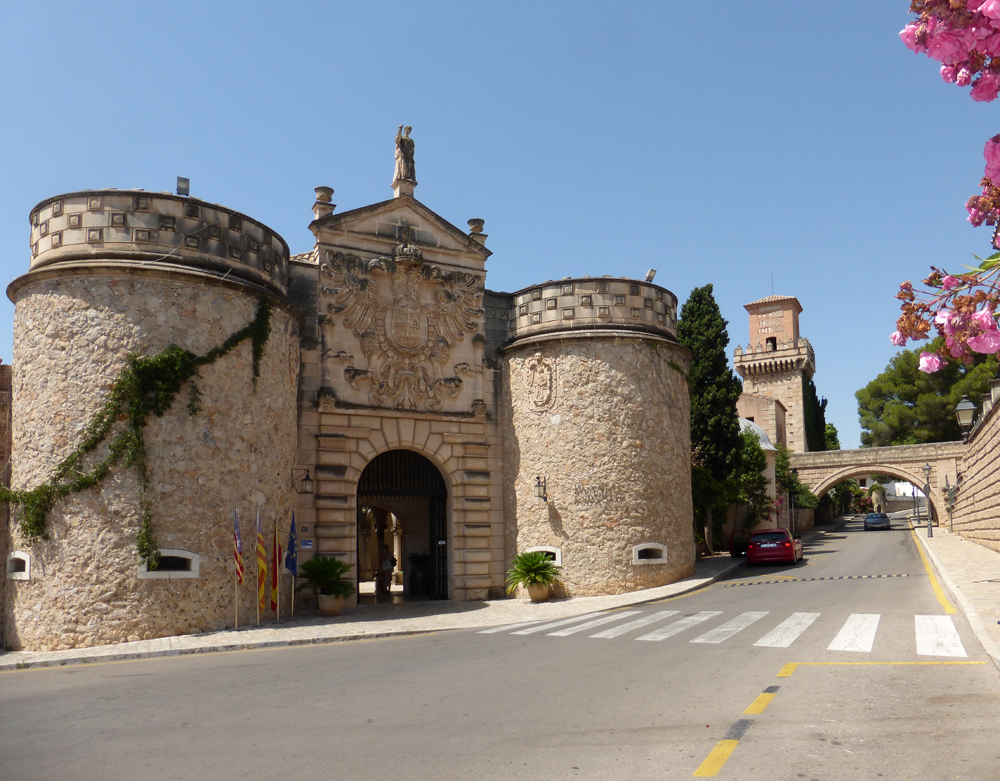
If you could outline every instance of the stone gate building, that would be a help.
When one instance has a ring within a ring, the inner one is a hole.
[[[480,218],[459,229],[416,199],[411,140],[400,134],[392,199],[337,213],[331,188],[316,188],[310,251],[292,255],[284,238],[246,214],[183,195],[105,189],[50,197],[31,210],[31,269],[7,288],[15,306],[11,488],[54,493],[41,539],[25,533],[28,504],[15,504],[8,528],[3,603],[4,643],[12,648],[64,648],[223,628],[255,621],[258,601],[253,562],[257,521],[270,552],[275,527],[284,543],[294,509],[299,561],[316,554],[342,557],[360,580],[369,578],[382,543],[394,552],[402,581],[421,580],[431,598],[462,600],[502,597],[506,570],[514,553],[541,548],[562,567],[563,593],[577,595],[616,593],[673,582],[693,573],[686,351],[676,340],[677,296],[652,282],[609,276],[542,281],[510,294],[486,289],[487,238]],[[153,408],[139,437],[126,407],[110,407],[127,368],[142,390],[159,391],[178,375],[177,395]],[[164,559],[151,571],[138,553],[149,530]],[[245,583],[235,585],[234,524],[244,541]],[[288,613],[290,577],[277,604]],[[264,621],[276,615],[265,603]]]

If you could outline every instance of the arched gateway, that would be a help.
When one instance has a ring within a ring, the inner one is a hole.
[[[363,533],[362,527],[372,525],[375,548],[384,544],[398,558],[408,595],[448,599],[448,560],[447,487],[441,473],[429,459],[415,452],[407,450],[391,450],[376,457],[366,466],[360,477],[357,494],[359,579],[364,577],[360,563],[372,557],[371,538]],[[399,532],[397,546],[394,532],[394,524]],[[388,523],[389,516],[395,516],[396,524]]]

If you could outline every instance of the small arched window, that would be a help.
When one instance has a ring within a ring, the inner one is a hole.
[[[200,569],[200,556],[194,552],[178,549],[160,549],[161,558],[158,567],[151,571],[145,561],[139,565],[138,579],[175,579],[198,578]]]
[[[658,543],[643,543],[632,547],[632,561],[633,565],[663,564],[667,564],[667,550],[666,546]]]
[[[548,558],[557,566],[562,566],[561,548],[550,546],[535,546],[527,549],[525,552],[534,552],[538,551],[546,553]]]
[[[21,580],[26,581],[30,579],[30,554],[22,551],[12,551],[7,558],[7,579],[14,580]]]

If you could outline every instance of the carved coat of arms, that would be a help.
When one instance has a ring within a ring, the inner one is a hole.
[[[440,411],[445,399],[459,396],[464,383],[458,373],[471,371],[467,363],[449,366],[452,348],[468,334],[478,333],[484,291],[482,278],[473,274],[449,271],[423,262],[420,248],[405,243],[396,247],[393,258],[379,257],[367,261],[350,254],[327,252],[320,266],[321,273],[332,281],[321,290],[334,298],[327,308],[333,314],[342,315],[344,325],[353,331],[368,362],[366,369],[351,365],[344,370],[344,375],[353,388],[359,389],[362,382],[369,382],[369,401],[374,406],[410,410]]]
[[[553,408],[556,400],[556,367],[554,362],[551,358],[543,357],[540,353],[536,353],[524,363],[523,378],[527,392],[528,403],[531,410],[537,413],[541,414]]]

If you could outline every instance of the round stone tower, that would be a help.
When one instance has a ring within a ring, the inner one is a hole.
[[[571,596],[614,594],[667,584],[694,573],[689,442],[690,411],[686,375],[690,353],[676,341],[677,299],[670,291],[650,283],[626,279],[585,277],[544,283],[514,293],[504,379],[510,414],[504,422],[505,506],[508,516],[507,561],[516,553],[540,548],[559,563],[564,591]]]
[[[93,470],[109,453],[109,443],[126,428],[123,414],[97,447],[66,468],[66,459],[76,455],[131,357],[153,358],[173,344],[201,359],[197,373],[183,385],[162,415],[151,414],[143,431],[147,479],[145,486],[126,455],[91,487],[76,487],[47,511],[43,538],[26,537],[18,523],[27,517],[23,507],[13,506],[5,617],[5,641],[12,648],[59,649],[231,627],[236,617],[233,554],[234,508],[239,514],[247,573],[239,594],[240,623],[256,619],[255,508],[259,506],[269,551],[275,523],[287,538],[296,443],[296,404],[301,316],[285,299],[289,251],[285,241],[266,226],[236,211],[188,197],[141,191],[95,190],[62,195],[42,201],[31,212],[31,271],[8,286],[8,297],[15,303],[12,490],[30,491],[44,485],[64,485]],[[162,561],[153,571],[142,561],[137,543],[145,513]],[[288,610],[289,578],[283,579],[282,613]],[[154,383],[162,376],[154,366],[148,375]],[[264,347],[255,363],[253,344]]]

